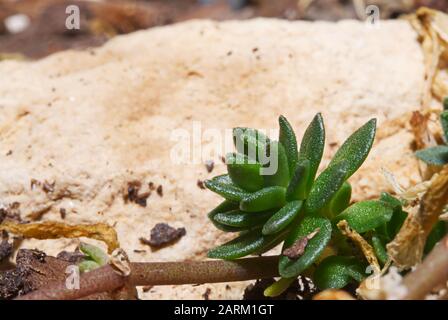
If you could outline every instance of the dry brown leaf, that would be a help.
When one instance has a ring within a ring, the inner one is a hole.
[[[37,223],[19,224],[11,222],[5,222],[0,225],[0,232],[2,230],[22,236],[26,238],[45,239],[72,238],[86,237],[105,242],[108,247],[109,254],[119,247],[119,243],[115,229],[108,225],[103,223],[80,225],[69,225],[64,223],[51,221],[46,221],[41,223]]]
[[[351,229],[347,221],[342,219],[337,225],[343,235],[344,235],[351,239],[360,249],[363,253],[366,259],[372,268],[375,274],[381,274],[381,269],[376,256],[372,247],[359,233]]]
[[[448,93],[448,88],[444,82],[445,78],[438,75],[448,68],[448,15],[442,12],[423,7],[418,10],[415,15],[410,18],[411,24],[419,34],[421,38],[422,46],[425,58],[426,72],[426,81],[424,93],[422,100],[422,104],[425,109],[429,107],[433,94],[441,101]]]
[[[435,178],[431,180],[431,184],[423,197],[419,208],[410,211],[407,218],[399,232],[396,236],[394,240],[387,245],[387,251],[389,256],[400,269],[410,268],[420,262],[423,254],[423,250],[427,237],[443,212],[448,200],[448,167],[444,167]]]

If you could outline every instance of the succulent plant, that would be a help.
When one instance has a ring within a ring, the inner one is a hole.
[[[358,282],[366,277],[366,264],[354,247],[350,245],[335,225],[344,219],[351,228],[369,240],[379,260],[384,264],[387,259],[385,245],[391,241],[402,225],[407,215],[402,209],[402,202],[388,193],[383,193],[379,199],[358,202],[350,205],[352,188],[346,180],[355,173],[365,160],[373,144],[376,128],[376,120],[372,119],[357,130],[344,142],[325,169],[316,177],[323,153],[325,142],[325,130],[321,114],[317,114],[306,130],[299,148],[293,128],[284,116],[279,117],[279,141],[273,141],[257,130],[248,128],[235,128],[233,134],[237,152],[227,155],[227,174],[215,177],[204,182],[207,188],[226,199],[207,215],[217,229],[227,232],[239,233],[236,238],[209,251],[208,257],[231,260],[254,254],[261,254],[284,242],[278,266],[281,279],[266,290],[265,295],[278,295],[300,274],[314,272],[313,279],[320,288],[341,288],[352,282]],[[271,174],[263,174],[274,158],[278,163],[277,170]]]
[[[415,155],[420,159],[426,163],[430,165],[442,166],[448,163],[448,97],[446,97],[443,102],[444,111],[440,115],[440,120],[443,132],[443,139],[444,143],[443,145],[439,145],[416,151]]]

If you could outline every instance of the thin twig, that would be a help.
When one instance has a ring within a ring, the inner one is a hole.
[[[84,274],[81,276],[79,289],[68,289],[65,283],[55,283],[45,288],[34,291],[26,295],[17,298],[20,300],[67,300],[78,299],[96,293],[115,290],[121,287],[126,283],[133,286],[158,285],[199,284],[238,281],[267,278],[271,277],[278,276],[278,256],[249,258],[232,261],[215,260],[209,261],[174,262],[148,263],[131,263],[131,274],[127,277],[123,277],[109,265],[105,266]]]
[[[408,300],[419,299],[424,299],[426,295],[430,293],[433,289],[440,285],[446,284],[448,280],[448,234],[440,241],[428,255],[423,262],[414,272],[410,273],[403,278],[403,283],[407,289],[407,295],[403,298]]]

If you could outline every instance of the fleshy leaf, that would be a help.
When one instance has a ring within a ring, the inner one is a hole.
[[[284,237],[284,233],[280,233],[275,235],[266,236],[262,236],[260,229],[255,229],[245,233],[234,239],[222,245],[212,249],[208,253],[208,257],[213,258],[230,260],[240,258],[258,251],[265,251],[265,248],[278,244],[282,239]]]
[[[295,278],[282,278],[277,281],[264,290],[264,296],[267,297],[276,297],[280,295],[286,290],[287,290],[292,283],[297,279]]]
[[[278,186],[264,188],[243,198],[240,203],[240,210],[248,212],[256,212],[268,210],[281,207],[285,204],[285,199],[286,189]]]
[[[214,221],[218,222],[218,223],[233,227],[247,228],[256,226],[261,224],[265,222],[272,216],[273,212],[259,212],[255,213],[243,212],[239,210],[234,210],[222,213],[217,213],[214,217]]]
[[[235,146],[238,152],[247,156],[251,159],[255,160],[260,161],[260,155],[265,155],[268,151],[268,147],[270,140],[266,135],[259,131],[255,129],[249,128],[243,128],[239,127],[233,129],[233,138]],[[260,162],[263,164],[265,162]]]
[[[445,111],[441,113],[440,117],[441,125],[443,130],[444,136],[444,140],[446,144],[448,141],[448,112],[446,109]]]
[[[316,212],[324,207],[330,200],[333,196],[341,187],[345,180],[346,174],[347,176],[348,165],[346,161],[341,161],[330,166],[321,173],[316,180],[313,185],[306,201],[306,210],[309,212]]]
[[[378,233],[384,237],[389,241],[391,241],[399,231],[407,216],[407,213],[402,210],[402,204],[399,199],[396,198],[386,192],[381,192],[380,200],[387,203],[391,206],[393,210],[393,214],[391,220],[376,229],[377,233]]]
[[[367,231],[372,230],[388,222],[392,218],[393,210],[389,204],[379,200],[368,200],[355,203],[349,207],[340,214],[336,216],[334,220],[335,224],[342,220],[346,220],[350,227],[359,233],[363,233]]]
[[[262,231],[264,235],[274,234],[282,230],[288,226],[298,215],[302,206],[303,202],[299,200],[297,201],[292,201],[288,203],[284,206],[269,219],[264,225]]]
[[[78,265],[80,273],[83,273],[91,271],[100,267],[100,265],[96,262],[92,260],[85,260],[81,262]]]
[[[233,227],[229,226],[219,223],[214,219],[217,214],[220,213],[227,212],[233,210],[238,209],[239,205],[239,203],[238,202],[234,202],[227,200],[223,202],[214,209],[208,213],[208,217],[217,229],[218,229],[225,232],[238,232],[244,230],[243,228]]]
[[[379,235],[374,234],[372,237],[372,245],[375,252],[375,254],[380,262],[384,265],[386,262],[388,258],[388,256],[384,242]]]
[[[324,212],[327,216],[331,218],[340,213],[348,207],[350,203],[352,189],[350,184],[348,182],[344,182],[340,189],[336,192],[327,205],[324,210]]]
[[[431,147],[421,150],[416,151],[415,154],[418,158],[428,164],[433,165],[438,165],[440,166],[448,163],[448,146],[444,146],[440,145],[441,146],[437,146]]]
[[[289,248],[298,240],[309,235],[318,230],[317,234],[309,240],[302,255],[297,259],[291,259],[285,256],[281,256],[279,262],[279,271],[281,276],[286,278],[295,277],[311,266],[312,263],[318,259],[330,240],[332,229],[330,221],[326,218],[315,216],[307,216],[301,221],[297,227],[290,232],[284,244],[283,249]]]
[[[289,168],[287,156],[284,148],[282,144],[277,141],[272,141],[269,145],[269,156],[265,160],[261,160],[262,163],[267,163],[263,167],[261,173],[264,178],[264,182],[266,186],[281,186],[285,187],[288,185],[290,177],[289,176]]]
[[[109,259],[108,255],[102,250],[98,247],[82,242],[81,241],[79,248],[81,252],[85,254],[88,258],[94,261],[101,266],[102,266],[108,263]]]
[[[325,143],[325,130],[322,115],[318,113],[307,128],[305,132],[300,146],[299,155],[299,159],[307,159],[310,163],[310,168],[308,178],[307,188],[306,189],[308,194],[315,177],[321,161],[324,149]]]
[[[315,283],[321,290],[330,289],[339,289],[344,287],[353,281],[360,282],[367,276],[364,271],[364,267],[360,261],[354,257],[340,256],[331,256],[324,259],[315,270],[313,279]]]
[[[288,201],[295,200],[302,200],[306,198],[308,190],[307,190],[309,174],[310,174],[310,164],[309,160],[303,159],[299,160],[294,173],[291,179],[287,188],[287,192],[286,197]]]
[[[365,124],[353,133],[343,144],[336,153],[330,162],[329,167],[336,164],[343,160],[345,160],[348,164],[346,180],[362,165],[369,153],[374,141],[376,129],[376,119],[371,119]]]
[[[438,221],[435,225],[430,233],[427,238],[424,250],[425,254],[429,253],[433,248],[437,242],[438,242],[444,237],[448,230],[447,227],[446,223],[443,221]]]
[[[298,150],[296,137],[291,125],[284,116],[279,116],[279,125],[280,129],[279,136],[279,141],[284,147],[289,166],[289,172],[291,176],[295,170],[297,164],[298,158]]]
[[[207,188],[212,191],[220,195],[226,199],[229,200],[238,202],[243,198],[248,196],[250,193],[239,187],[233,183],[229,175],[223,175],[214,177],[210,180],[205,180],[204,183]]]
[[[248,157],[244,155],[231,153],[227,155],[227,159],[226,160],[228,173],[232,181],[238,186],[248,191],[256,191],[262,188],[264,183],[264,179],[260,174],[261,165],[258,163],[253,163],[253,161],[249,161]]]

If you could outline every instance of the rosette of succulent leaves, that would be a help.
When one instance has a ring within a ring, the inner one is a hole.
[[[325,169],[316,177],[323,153],[325,142],[325,131],[322,115],[318,113],[307,128],[299,145],[291,125],[284,116],[279,117],[279,141],[273,141],[260,131],[248,128],[234,128],[233,137],[237,152],[227,155],[226,161],[228,174],[220,175],[204,182],[207,188],[223,197],[224,201],[207,215],[215,227],[225,232],[235,233],[236,237],[231,241],[209,250],[208,257],[231,260],[250,255],[260,255],[283,242],[283,247],[278,264],[280,279],[265,291],[265,295],[272,296],[280,294],[300,275],[310,276],[319,289],[342,288],[352,283],[359,283],[369,275],[368,263],[359,250],[344,237],[336,225],[341,220],[347,221],[349,227],[360,234],[371,244],[380,263],[384,265],[388,258],[385,245],[395,237],[407,215],[403,210],[400,200],[387,193],[382,193],[379,199],[351,203],[351,186],[347,181],[364,162],[373,144],[376,130],[376,120],[372,119],[357,130],[343,143]],[[436,227],[426,243],[426,253],[440,239],[442,232]],[[271,174],[269,170],[273,161],[277,161],[277,170]]]

